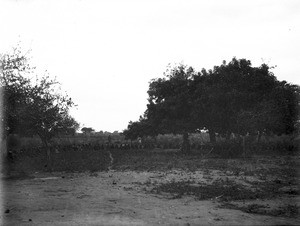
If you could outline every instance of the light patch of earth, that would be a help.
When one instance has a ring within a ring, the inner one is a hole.
[[[208,184],[217,179],[229,177],[233,180],[235,176],[228,172],[213,171],[205,172],[201,171],[191,172],[174,170],[167,172],[142,172],[128,171],[120,172],[116,171],[89,173],[37,173],[26,179],[10,180],[2,180],[2,188],[1,192],[2,202],[1,216],[0,220],[3,225],[279,225],[300,225],[299,218],[278,217],[247,213],[234,209],[221,207],[217,197],[211,200],[199,201],[192,197],[185,197],[178,199],[169,199],[167,195],[157,195],[146,192],[155,184],[165,183],[172,181],[189,180]],[[290,202],[286,199],[268,200],[268,205],[274,206],[282,202]],[[235,180],[247,186],[237,175]],[[259,180],[249,176],[246,181]]]

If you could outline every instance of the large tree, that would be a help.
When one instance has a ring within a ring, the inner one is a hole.
[[[61,93],[59,84],[56,80],[44,75],[40,76],[35,75],[34,68],[30,67],[28,59],[19,49],[15,49],[11,54],[5,54],[1,55],[0,62],[1,67],[0,74],[0,84],[3,98],[1,120],[3,124],[4,132],[6,136],[10,134],[17,134],[26,136],[37,135],[40,137],[47,150],[47,158],[50,163],[50,152],[49,143],[52,138],[57,135],[69,133],[77,129],[79,125],[69,114],[69,110],[74,104],[71,98],[66,94]]]
[[[227,64],[225,62],[221,65],[208,72],[201,75],[194,79],[195,86],[194,111],[200,117],[195,117],[195,121],[203,123],[212,133],[216,132],[224,134],[233,132],[242,135],[253,132],[254,133],[266,131],[278,134],[287,133],[292,133],[295,129],[295,125],[298,115],[299,87],[295,85],[291,85],[284,81],[282,82],[278,81],[271,71],[269,65],[263,64],[258,67],[253,67],[250,61],[243,59],[238,60],[234,58]]]
[[[149,97],[148,102],[147,109],[139,121],[129,124],[126,134],[147,133],[157,134],[160,133],[175,133],[184,135],[183,149],[188,151],[188,133],[195,131],[195,129],[206,127],[209,131],[211,142],[215,142],[215,133],[226,134],[236,133],[243,136],[248,133],[258,133],[267,132],[279,134],[286,133],[293,133],[296,129],[296,124],[299,119],[299,100],[300,92],[299,86],[290,84],[284,81],[278,81],[271,71],[269,65],[263,64],[258,67],[252,67],[250,60],[233,58],[227,65],[225,61],[220,66],[216,66],[211,70],[202,69],[202,72],[195,72],[193,68],[182,65],[172,68],[167,71],[164,78],[153,79],[150,83],[148,93]]]
[[[183,135],[182,151],[189,151],[190,147],[189,143],[188,134],[198,128],[198,125],[193,122],[192,118],[193,100],[191,99],[192,83],[195,72],[193,68],[184,65],[180,65],[173,68],[171,68],[165,73],[165,77],[152,80],[150,83],[148,93],[149,96],[147,108],[143,118],[152,129],[151,132],[155,134],[161,133],[162,134],[170,133]]]

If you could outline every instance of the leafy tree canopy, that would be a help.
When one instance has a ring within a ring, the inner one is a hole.
[[[95,131],[93,128],[89,127],[84,127],[80,130],[84,133],[90,133]]]
[[[300,92],[299,86],[290,84],[285,81],[278,81],[271,71],[272,68],[265,64],[258,67],[252,67],[250,60],[233,58],[228,64],[224,61],[220,66],[216,66],[211,70],[202,69],[201,72],[197,72],[191,67],[184,65],[180,65],[173,68],[169,68],[165,74],[164,78],[153,79],[150,83],[148,93],[149,94],[147,109],[139,121],[129,123],[128,128],[123,133],[129,137],[135,137],[147,134],[170,133],[177,133],[186,134],[189,132],[193,132],[197,129],[206,127],[209,131],[211,136],[211,141],[214,141],[214,136],[215,132],[223,134],[235,133],[243,135],[249,132],[270,132],[279,134],[284,133],[293,133],[296,129],[296,124],[299,114],[299,100]]]
[[[59,134],[67,134],[76,130],[79,125],[69,114],[69,109],[74,106],[72,99],[66,94],[61,94],[59,83],[55,80],[46,75],[40,76],[35,75],[34,70],[29,64],[28,57],[21,52],[17,47],[12,53],[0,55],[0,85],[3,99],[2,106],[1,122],[3,122],[4,134],[18,134],[27,136],[30,135],[38,135],[46,146],[51,138]]]
[[[195,79],[196,87],[194,95],[195,101],[194,113],[199,117],[194,117],[195,121],[204,125],[211,130],[220,133],[233,133],[243,134],[250,132],[266,131],[279,134],[286,133],[292,133],[295,129],[295,125],[298,116],[299,102],[299,86],[289,84],[284,81],[282,82],[278,81],[271,71],[269,65],[263,64],[259,67],[252,67],[251,62],[245,59],[238,60],[234,58],[227,64],[224,62],[221,66],[217,66],[206,76],[200,75]]]

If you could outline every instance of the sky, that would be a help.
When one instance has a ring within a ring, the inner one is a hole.
[[[52,76],[57,78],[63,88],[78,106],[69,112],[82,126],[91,127],[98,131],[122,131],[127,128],[128,122],[138,120],[146,109],[149,83],[152,79],[162,77],[168,65],[181,63],[194,67],[197,71],[203,68],[210,69],[226,60],[228,63],[233,57],[249,59],[254,67],[266,63],[271,66],[276,66],[272,71],[277,79],[300,85],[300,0],[253,0],[249,1],[235,0],[194,0],[65,0],[0,0],[0,53],[8,52],[19,43],[25,53],[30,49],[31,64],[37,67],[37,72],[42,73],[46,70]]]

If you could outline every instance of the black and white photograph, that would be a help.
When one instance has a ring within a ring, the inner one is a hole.
[[[45,226],[57,225],[144,226],[168,225],[181,226],[215,225],[300,225],[300,113],[300,0],[66,0],[0,0],[0,226],[30,225]]]

